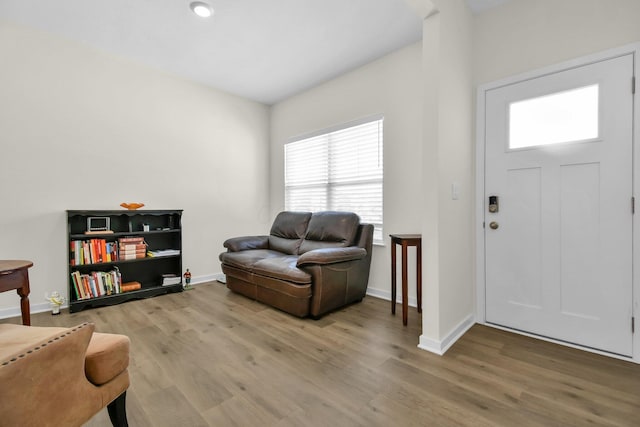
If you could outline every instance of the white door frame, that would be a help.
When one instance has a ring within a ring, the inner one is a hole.
[[[640,364],[640,274],[633,274],[633,303],[633,315],[636,319],[635,332],[633,338],[633,356],[630,358],[595,350],[509,329],[487,324],[485,314],[485,240],[484,235],[485,195],[485,93],[490,90],[525,80],[533,79],[549,74],[628,54],[634,54],[634,75],[638,74],[640,51],[640,43],[637,43],[586,56],[481,85],[477,88],[476,127],[476,198],[475,207],[476,275],[476,307],[475,314],[476,322],[482,324],[493,327],[584,350]],[[633,153],[633,194],[636,199],[636,213],[633,218],[633,273],[640,271],[640,233],[640,197],[635,193],[640,187],[640,163],[640,150],[637,145],[640,128],[640,77],[638,81],[634,98],[632,147]]]

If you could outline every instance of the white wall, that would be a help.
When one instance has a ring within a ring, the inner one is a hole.
[[[35,263],[30,273],[32,309],[43,303],[45,291],[67,291],[66,209],[118,209],[121,202],[144,202],[149,209],[184,209],[183,266],[193,272],[194,278],[221,272],[218,258],[224,239],[235,235],[263,232],[270,222],[269,212],[268,161],[269,107],[173,77],[126,60],[44,33],[0,21],[0,202],[0,259],[29,259]],[[13,292],[0,294],[0,317],[19,314],[18,296]]]
[[[424,20],[423,35],[424,100],[423,211],[422,233],[424,242],[423,263],[425,274],[423,301],[423,330],[420,339],[420,347],[439,353],[444,352],[457,336],[472,324],[474,295],[472,238],[473,184],[473,96],[471,62],[472,48],[472,16],[464,0],[433,0],[437,12],[431,14]],[[453,200],[452,187],[454,183],[459,189],[458,200]]]
[[[640,0],[514,0],[477,16],[474,23],[474,79],[477,84],[487,83],[520,73],[611,48],[640,41]]]
[[[384,114],[384,232],[387,245],[374,247],[369,290],[376,295],[386,297],[390,296],[390,262],[389,233],[419,233],[421,224],[421,139],[421,44],[414,44],[358,69],[277,104],[272,107],[271,130],[271,202],[272,216],[284,208],[284,144],[294,137],[376,114]],[[410,284],[409,289],[410,301],[415,302],[415,248],[409,251]]]
[[[439,297],[440,327],[440,337],[444,338],[464,322],[468,322],[473,314],[474,306],[472,215],[474,203],[472,182],[474,159],[472,62],[472,16],[464,0],[441,0],[436,2],[440,15],[440,74],[438,96],[438,147],[440,254],[440,293]],[[459,188],[459,198],[453,201],[451,186],[455,183]]]

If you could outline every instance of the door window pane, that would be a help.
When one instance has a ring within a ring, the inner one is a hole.
[[[596,139],[599,135],[599,84],[588,86],[511,103],[509,107],[509,148],[513,149]]]

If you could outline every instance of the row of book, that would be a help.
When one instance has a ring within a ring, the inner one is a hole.
[[[108,272],[92,272],[88,274],[81,274],[77,271],[71,273],[71,277],[75,294],[77,300],[83,300],[127,292],[142,288],[140,282],[130,282],[122,283],[121,274],[117,268]]]
[[[109,242],[104,239],[75,240],[70,242],[70,261],[71,265],[81,265],[103,263],[124,260],[132,260],[146,257],[146,252],[147,246],[143,237],[124,237],[115,242]]]

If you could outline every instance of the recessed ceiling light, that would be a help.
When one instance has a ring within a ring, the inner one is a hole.
[[[193,12],[200,17],[205,18],[212,16],[214,12],[212,7],[208,4],[203,2],[197,1],[190,3],[190,7]]]

